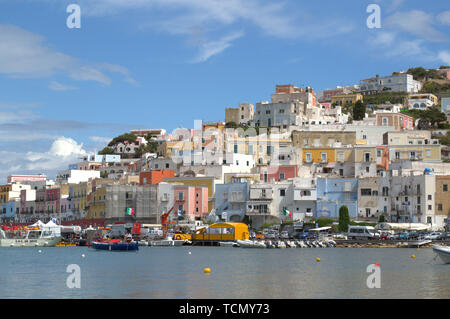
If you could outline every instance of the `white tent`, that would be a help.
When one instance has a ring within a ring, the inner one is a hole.
[[[42,221],[38,220],[37,222],[32,225],[28,226],[31,227],[37,227],[41,228],[45,226],[45,225]]]
[[[53,234],[57,236],[61,236],[61,227],[63,226],[58,225],[52,220],[45,224],[43,225],[42,229],[45,230],[51,231]]]

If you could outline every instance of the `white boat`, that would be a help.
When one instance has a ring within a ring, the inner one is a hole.
[[[450,264],[450,247],[437,245],[433,245],[433,250],[441,259],[444,263],[449,264]]]
[[[408,247],[415,247],[419,248],[418,247],[432,243],[432,240],[415,240],[411,241],[408,241]]]
[[[57,235],[51,230],[26,230],[6,232],[0,229],[0,247],[53,247],[63,238],[59,235]]]
[[[248,240],[237,240],[237,244],[238,243],[240,247],[245,248],[266,248],[266,246],[264,242]]]
[[[168,237],[167,239],[161,240],[150,241],[148,242],[150,246],[182,246],[186,241],[185,239],[177,240],[171,239],[173,238]]]
[[[233,241],[229,242],[219,242],[219,246],[222,247],[236,247],[240,246],[235,242],[232,242]]]

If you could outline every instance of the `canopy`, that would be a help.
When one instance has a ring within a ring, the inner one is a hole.
[[[55,223],[51,220],[52,221],[50,221],[46,224],[43,226],[46,227],[50,228],[57,227],[61,227]]]
[[[318,232],[322,231],[325,231],[331,229],[331,227],[321,227],[319,228],[309,229],[309,231],[320,231]]]
[[[31,227],[40,227],[40,228],[45,226],[45,225],[42,221],[38,220],[37,222],[32,225],[28,226]]]

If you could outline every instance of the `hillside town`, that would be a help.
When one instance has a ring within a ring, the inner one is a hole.
[[[435,70],[416,69],[359,80],[358,84],[333,88],[318,92],[308,86],[276,85],[273,92],[266,92],[271,101],[255,101],[225,108],[224,117],[216,122],[205,122],[193,119],[193,128],[177,128],[170,133],[162,128],[137,128],[117,136],[97,154],[91,154],[75,161],[53,178],[43,175],[22,175],[12,172],[0,189],[1,220],[3,224],[29,224],[40,220],[45,222],[54,219],[64,225],[99,226],[121,222],[160,224],[163,215],[170,211],[169,222],[182,221],[186,223],[243,222],[256,231],[268,225],[290,223],[295,225],[322,220],[338,221],[341,206],[346,206],[352,221],[371,223],[421,223],[434,230],[448,230],[450,210],[450,142],[450,67],[442,67]]]

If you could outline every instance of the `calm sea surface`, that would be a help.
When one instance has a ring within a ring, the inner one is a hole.
[[[99,251],[85,247],[55,247],[51,248],[0,248],[0,298],[203,298],[208,299],[223,298],[227,299],[244,298],[284,298],[450,298],[450,265],[441,262],[431,249],[319,248],[289,249],[253,249],[210,247],[141,247],[138,252],[119,252]],[[369,289],[365,281],[369,275],[366,271],[367,265],[379,262],[381,271],[381,288]],[[68,264],[78,264],[81,270],[81,288],[68,289],[66,282],[70,273],[66,272]],[[210,275],[203,272],[205,267],[212,269]]]

